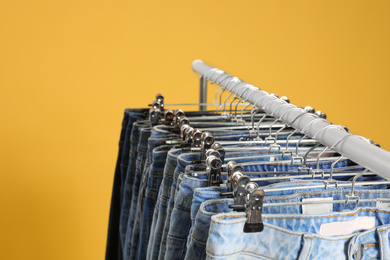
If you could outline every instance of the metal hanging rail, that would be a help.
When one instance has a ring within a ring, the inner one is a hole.
[[[206,103],[206,98],[207,82],[210,81],[233,93],[238,97],[243,99],[276,118],[293,127],[302,133],[311,138],[316,140],[327,147],[331,148],[344,156],[389,180],[390,180],[390,152],[371,144],[366,138],[348,133],[341,126],[333,125],[324,119],[320,119],[312,114],[308,113],[301,109],[261,90],[254,86],[244,82],[237,78],[219,69],[210,67],[201,60],[195,60],[192,64],[193,70],[200,74],[200,82],[201,90],[200,103]],[[206,110],[203,106],[201,110]]]

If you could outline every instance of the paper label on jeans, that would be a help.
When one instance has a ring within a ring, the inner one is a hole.
[[[320,228],[320,234],[326,236],[332,236],[349,235],[357,231],[367,230],[370,229],[375,228],[375,217],[358,217],[355,219],[350,221],[338,222],[334,222],[330,223],[322,224]]]
[[[390,200],[388,201],[377,201],[376,203],[376,207],[382,209],[390,209]]]
[[[318,202],[320,203],[302,205],[302,214],[324,214],[333,212],[333,203],[324,203]],[[302,202],[307,202],[326,201],[333,201],[333,197],[328,197],[330,198],[314,198],[302,199]]]

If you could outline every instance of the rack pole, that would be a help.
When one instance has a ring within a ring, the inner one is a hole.
[[[207,103],[207,79],[202,75],[200,75],[200,95],[199,104],[200,102],[199,109],[201,111],[206,111],[206,105],[203,105]]]
[[[352,135],[324,120],[319,120],[310,113],[306,113],[300,109],[287,104],[286,102],[268,94],[268,93],[242,81],[232,84],[230,80],[219,80],[217,79],[231,77],[237,81],[237,78],[230,75],[218,69],[209,66],[200,60],[195,60],[192,64],[192,69],[200,75],[206,83],[209,80],[215,83],[241,97],[257,107],[263,109],[266,113],[270,114],[293,127],[299,131],[314,139],[328,147],[333,147],[332,149],[364,167],[380,175],[390,181],[390,152],[369,143],[366,139],[356,135]],[[220,76],[225,74],[225,77]]]

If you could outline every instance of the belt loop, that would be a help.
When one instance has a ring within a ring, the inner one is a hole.
[[[298,260],[306,260],[310,259],[310,257],[312,250],[314,242],[313,239],[314,241],[313,237],[306,234],[303,234],[302,237],[302,249],[299,256]]]
[[[389,238],[389,227],[388,227],[385,229],[378,227],[376,230],[377,233],[379,238],[380,246],[380,259],[383,260],[390,260]]]

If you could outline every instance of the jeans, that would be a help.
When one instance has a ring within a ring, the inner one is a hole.
[[[136,167],[136,160],[138,157],[138,153],[137,149],[139,141],[140,131],[144,125],[139,123],[135,123],[132,128],[130,149],[129,158],[129,164],[127,170],[124,186],[123,196],[122,201],[120,213],[120,241],[123,249],[125,246],[125,242],[128,225],[129,216],[132,197],[133,191],[133,185],[135,175]]]
[[[180,153],[181,155],[181,149],[171,149],[168,153],[166,162],[163,173],[163,179],[159,190],[156,204],[154,210],[148,246],[147,257],[148,260],[152,260],[157,259],[159,255],[161,242],[163,234],[165,222],[167,214],[166,214],[172,186],[174,172],[177,165],[177,158]]]
[[[177,177],[183,170],[187,166],[193,162],[200,159],[200,153],[187,153],[178,156],[178,165],[175,171],[174,178],[171,191],[171,195],[168,207],[163,236],[160,248],[159,259],[183,259],[185,254],[185,247],[186,241],[191,225],[191,220],[189,212],[191,208],[193,189],[200,187],[205,187],[209,184],[207,180],[200,180],[193,177],[191,185],[187,185],[182,191],[182,194],[176,198],[177,181]],[[244,167],[244,171],[260,171],[264,170],[263,165],[257,164],[259,159],[255,158],[246,159],[243,155],[238,152],[231,155],[227,154],[227,158],[233,159],[236,156],[240,156],[243,158],[238,162],[243,162],[255,160],[257,162]],[[320,168],[330,167],[331,161],[325,161],[320,164]],[[345,165],[347,164],[347,160],[338,162],[336,167]],[[285,170],[289,169],[288,165],[283,165]],[[292,167],[297,167],[299,165],[293,165]],[[267,160],[266,156],[263,160]],[[247,154],[249,156],[254,154]]]
[[[153,152],[153,160],[147,183],[147,187],[145,193],[145,197],[140,236],[140,241],[138,249],[137,259],[146,259],[148,248],[148,243],[151,231],[151,227],[153,219],[154,209],[156,204],[157,198],[163,177],[163,173],[166,160],[168,152],[172,146],[161,146],[154,149]]]
[[[114,177],[112,193],[111,199],[110,214],[109,218],[107,238],[106,253],[105,259],[122,259],[122,249],[121,245],[119,241],[119,225],[120,219],[121,197],[122,187],[123,183],[122,166],[122,161],[124,153],[123,150],[127,150],[127,143],[125,139],[128,135],[125,133],[131,132],[131,128],[136,119],[140,118],[144,118],[144,109],[126,109],[124,113],[124,117],[122,123],[122,128],[120,136],[119,144],[119,148],[115,172]]]
[[[246,218],[245,213],[232,212],[219,214],[212,216],[206,248],[207,259],[378,259],[389,259],[390,254],[389,249],[390,211],[373,208],[359,208],[355,210],[316,215],[286,214],[263,214],[264,230],[258,233],[244,233],[243,229]],[[343,230],[345,226],[360,220],[360,227],[350,230]],[[226,202],[220,205],[222,211],[229,210]],[[337,223],[337,228],[330,228]],[[362,223],[364,219],[370,223]],[[348,224],[343,225],[346,221]]]
[[[131,235],[130,245],[131,245],[130,257],[128,259],[146,259],[146,252],[141,251],[141,255],[136,256],[140,247],[144,248],[147,247],[149,234],[144,233],[143,240],[139,240],[140,238],[141,226],[143,226],[143,214],[145,198],[145,194],[147,187],[149,183],[148,180],[150,172],[154,172],[164,168],[165,160],[161,160],[161,163],[157,164],[152,164],[154,158],[153,151],[155,148],[165,144],[165,140],[171,137],[176,138],[177,135],[169,133],[159,132],[153,129],[150,137],[148,141],[148,150],[145,164],[141,179],[138,196],[138,200],[136,206],[135,216],[133,228]],[[152,221],[145,220],[145,225],[150,226]],[[159,160],[158,156],[154,159]],[[152,204],[152,209],[154,206]]]
[[[205,259],[206,255],[205,250],[209,232],[210,220],[212,216],[221,213],[232,212],[227,206],[233,203],[233,199],[211,199],[219,196],[219,192],[224,191],[224,188],[218,189],[215,187],[209,187],[207,188],[197,188],[194,194],[193,205],[191,211],[191,215],[195,211],[194,206],[198,203],[203,201],[203,202],[196,213],[195,220],[192,227],[192,231],[189,236],[188,240],[186,258],[184,259]],[[297,202],[310,198],[327,198],[331,197],[335,200],[343,200],[350,191],[348,190],[338,190],[335,189],[326,191],[322,190],[305,192],[298,191],[290,195],[280,196],[266,196],[263,203]],[[271,207],[264,207],[263,214],[302,214],[302,205],[293,205],[295,206]],[[390,198],[390,190],[357,190],[355,193],[362,199],[385,198]],[[351,202],[347,205],[335,203],[332,207],[334,212],[341,212],[347,210],[353,210],[356,206],[356,202]],[[376,207],[376,202],[365,202],[359,204],[359,207]]]
[[[139,142],[137,149],[138,153],[137,152],[136,168],[134,178],[133,188],[133,192],[131,198],[130,210],[128,220],[126,232],[125,245],[123,251],[124,259],[128,259],[130,255],[132,247],[131,243],[131,239],[134,225],[134,221],[136,213],[136,209],[138,200],[139,189],[145,162],[146,158],[148,139],[151,133],[150,129],[146,128],[142,128],[140,131],[140,135]]]
[[[170,194],[169,195],[169,199],[167,208],[166,215],[161,242],[158,259],[165,259],[165,254],[167,245],[167,238],[170,227],[171,215],[174,207],[174,203],[177,186],[177,184],[178,178],[181,173],[185,171],[185,168],[187,164],[188,163],[180,159],[180,157],[184,154],[177,156],[177,165],[174,171],[173,177]]]

